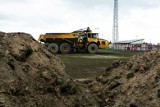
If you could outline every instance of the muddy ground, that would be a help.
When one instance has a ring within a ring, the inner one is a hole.
[[[114,61],[112,65],[106,69],[103,75],[95,78],[91,78],[75,80],[70,77],[66,74],[64,70],[65,66],[57,56],[52,54],[41,44],[33,38],[30,34],[22,33],[8,33],[0,32],[0,107],[65,107],[158,107],[160,103],[160,51],[147,52],[140,56],[134,56],[128,61],[122,61],[118,60]]]

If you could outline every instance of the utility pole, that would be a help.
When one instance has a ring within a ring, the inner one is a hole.
[[[119,41],[119,37],[118,26],[118,0],[114,0],[114,5],[113,18],[113,26],[112,39],[112,43],[115,43]]]

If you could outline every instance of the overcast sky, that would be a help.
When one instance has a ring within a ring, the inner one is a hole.
[[[51,32],[71,32],[75,30],[87,27],[91,27],[94,32],[100,32],[100,37],[105,39],[112,40],[113,16],[113,4],[114,0],[0,0],[0,31],[9,32],[24,32],[29,33],[33,35],[35,39],[38,39],[38,35]],[[122,40],[139,39],[144,38],[146,42],[158,43],[160,40],[160,0],[119,0],[119,39]]]

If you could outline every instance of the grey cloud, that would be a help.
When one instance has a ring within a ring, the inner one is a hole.
[[[0,0],[1,3],[12,3],[19,2],[17,3],[29,2],[29,0]]]
[[[130,1],[122,0],[120,1],[119,2],[120,6],[123,8],[137,8],[135,7],[140,8],[150,8],[157,7],[159,5],[160,7],[160,1],[159,3],[155,3],[154,0],[153,0],[151,4],[151,0],[150,1],[144,0],[138,0]]]
[[[105,6],[109,8],[113,8],[114,2],[114,0],[66,0],[68,1],[64,0],[62,1],[64,1],[69,5],[67,6],[71,6],[69,7],[74,9],[81,10],[85,10],[85,9],[87,10],[90,9],[88,10],[92,9],[97,6],[101,6],[105,7]],[[127,9],[138,8],[151,8],[160,6],[160,1],[158,0],[119,0],[119,6],[121,9],[125,9],[129,10]]]
[[[78,6],[78,5],[84,7],[82,6],[90,7],[98,5],[100,5],[105,4],[103,5],[108,4],[108,5],[112,4],[112,1],[102,0],[68,0],[70,3],[75,5]]]
[[[102,6],[106,6],[107,7],[111,5],[112,3],[112,1],[102,0],[67,0],[69,1],[65,3],[69,4],[67,5],[71,7],[69,8],[72,8],[74,10],[75,9],[82,10],[86,11],[84,10],[89,10],[95,8],[93,7]]]
[[[4,20],[8,20],[9,18],[7,15],[0,13],[0,21]]]
[[[5,21],[10,22],[18,22],[16,23],[21,22],[25,24],[28,26],[34,27],[39,26],[44,24],[45,25],[51,25],[55,26],[60,24],[64,24],[66,23],[62,20],[54,17],[44,18],[40,16],[39,18],[38,16],[36,17],[32,16],[23,18],[24,17],[18,17],[11,15],[11,16],[3,14],[0,13],[0,22],[7,22]]]
[[[0,21],[5,21],[3,20],[8,21],[16,21],[21,17],[18,17],[14,14],[9,13],[5,13],[0,11]]]

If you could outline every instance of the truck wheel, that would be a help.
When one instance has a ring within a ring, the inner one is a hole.
[[[53,43],[49,45],[48,48],[48,49],[50,52],[55,54],[56,53],[59,51],[59,47],[58,44],[54,43]]]
[[[98,49],[98,45],[94,43],[92,43],[88,45],[87,50],[88,52],[92,54],[96,53]]]
[[[61,53],[66,54],[70,53],[71,49],[71,48],[70,44],[66,43],[62,43],[64,44],[61,44],[60,49]]]

